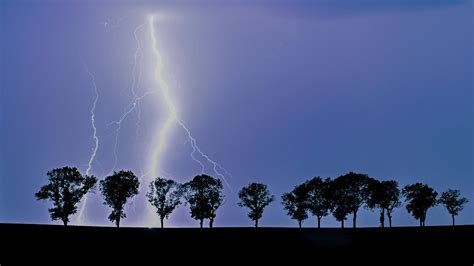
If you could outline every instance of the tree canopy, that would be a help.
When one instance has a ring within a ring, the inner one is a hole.
[[[421,226],[425,226],[426,215],[429,208],[433,207],[438,203],[437,198],[438,193],[432,188],[425,184],[419,183],[408,185],[403,188],[402,193],[408,203],[406,206],[407,211],[412,214],[415,219],[419,220]]]
[[[224,198],[222,181],[220,180],[204,174],[195,176],[192,180],[184,184],[186,202],[189,204],[190,208],[191,217],[196,220],[200,220],[200,226],[202,229],[204,219],[209,219],[209,225],[212,229],[217,212],[217,209],[222,205]]]
[[[57,168],[47,172],[48,180],[48,184],[44,185],[40,189],[35,195],[38,200],[43,200],[50,199],[53,203],[53,207],[48,209],[52,220],[62,220],[62,221],[66,227],[69,221],[69,216],[77,212],[77,205],[85,194],[95,187],[94,186],[97,182],[97,178],[90,176],[84,176],[74,167],[65,166],[61,168]]]
[[[237,204],[241,207],[245,207],[249,208],[248,216],[251,220],[255,221],[255,227],[258,227],[258,221],[262,218],[264,210],[274,199],[274,196],[270,194],[270,192],[265,184],[257,183],[252,183],[247,186],[242,188],[239,193],[240,202]]]
[[[384,227],[385,215],[385,211],[389,219],[389,226],[392,227],[392,216],[393,210],[401,205],[400,198],[400,190],[398,187],[398,183],[394,180],[387,180],[381,181],[374,179],[370,179],[368,186],[369,196],[367,200],[367,206],[372,209],[376,208],[380,208],[380,223],[381,227]]]
[[[332,209],[333,204],[330,199],[330,187],[331,181],[329,178],[325,179],[319,177],[315,177],[305,182],[305,186],[307,187],[308,191],[308,199],[307,206],[310,212],[317,217],[317,225],[320,229],[321,219],[326,216],[327,216]]]
[[[160,218],[161,228],[163,228],[163,221],[169,217],[169,216],[176,208],[181,202],[180,200],[183,192],[181,185],[174,181],[174,180],[157,177],[156,179],[152,181],[149,185],[150,191],[146,195],[150,203],[157,209],[157,213]]]
[[[455,216],[457,216],[459,212],[463,210],[465,204],[469,202],[467,198],[463,197],[460,196],[460,190],[448,189],[447,191],[443,192],[439,200],[439,203],[443,204],[451,215],[452,217],[452,224],[454,227],[455,223]]]
[[[104,204],[109,206],[112,210],[108,218],[111,222],[115,222],[117,227],[119,227],[121,219],[127,217],[124,210],[124,207],[128,199],[138,194],[139,181],[137,177],[132,171],[126,171],[122,170],[117,172],[110,176],[108,176],[103,180],[100,181],[100,189],[104,198]]]
[[[335,217],[342,225],[348,213],[353,213],[353,227],[356,228],[357,213],[360,207],[362,207],[366,202],[369,195],[368,190],[368,184],[370,179],[368,175],[351,172],[338,177],[331,182],[331,188],[332,200],[337,211],[337,217]]]
[[[282,203],[287,213],[292,219],[297,220],[300,229],[303,221],[308,218],[307,208],[308,204],[308,187],[304,184],[300,184],[302,185],[295,186],[291,192],[285,193],[282,196]]]

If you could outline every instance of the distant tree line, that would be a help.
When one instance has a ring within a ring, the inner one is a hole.
[[[443,204],[452,218],[452,225],[455,226],[455,218],[464,207],[468,200],[460,195],[460,190],[447,189],[438,199],[438,193],[426,184],[418,183],[406,185],[401,190],[396,180],[385,180],[381,181],[364,174],[350,172],[334,179],[315,177],[294,187],[292,191],[285,193],[281,196],[283,206],[290,218],[296,220],[299,226],[312,214],[317,218],[317,227],[320,228],[322,219],[331,213],[344,229],[344,223],[348,216],[352,215],[352,225],[356,228],[358,211],[362,208],[379,211],[380,226],[385,228],[385,215],[388,219],[388,223],[391,228],[394,210],[402,205],[402,196],[406,204],[406,210],[419,222],[420,226],[425,226],[427,211],[438,204]],[[74,167],[65,167],[51,170],[47,173],[48,181],[35,195],[38,200],[51,200],[54,204],[49,210],[51,220],[61,220],[66,227],[69,221],[69,217],[77,212],[77,205],[86,193],[95,191],[97,182],[105,204],[111,208],[108,219],[119,228],[121,219],[127,218],[124,209],[127,201],[139,193],[139,178],[131,171],[118,171],[98,182],[96,177],[83,175]],[[222,180],[203,174],[195,176],[190,182],[180,184],[173,180],[157,177],[149,185],[149,190],[146,194],[149,203],[154,206],[163,228],[164,222],[181,203],[188,205],[191,217],[199,222],[201,229],[205,220],[209,220],[209,227],[212,228],[219,208],[224,201]],[[238,191],[239,206],[248,208],[248,216],[257,228],[266,207],[276,199],[265,184],[252,183]]]

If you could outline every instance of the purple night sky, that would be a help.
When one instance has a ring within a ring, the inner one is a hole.
[[[277,199],[266,209],[261,226],[297,226],[283,211],[280,196],[305,180],[315,176],[334,178],[349,171],[362,172],[379,179],[396,179],[401,186],[417,182],[427,183],[440,193],[449,188],[458,189],[471,201],[455,220],[460,224],[472,224],[474,215],[473,126],[473,2],[460,0],[442,1],[389,0],[259,1],[185,1],[44,1],[3,0],[0,4],[0,222],[29,223],[51,223],[47,209],[51,203],[35,201],[34,194],[46,181],[47,170],[65,165],[76,166],[85,174],[94,144],[90,113],[95,97],[94,88],[87,70],[94,75],[99,96],[95,111],[95,123],[100,144],[91,170],[100,180],[113,170],[115,139],[118,131],[116,170],[129,169],[140,175],[146,175],[157,131],[166,119],[168,111],[161,95],[150,94],[140,100],[139,106],[123,119],[120,130],[111,122],[119,120],[134,97],[132,87],[139,96],[157,89],[153,76],[155,62],[148,23],[151,15],[155,16],[157,46],[162,56],[165,76],[177,113],[192,133],[202,151],[229,171],[225,203],[218,212],[215,226],[253,226],[244,209],[237,206],[239,189],[254,181],[266,183]],[[170,130],[160,161],[159,175],[185,183],[201,171],[201,167],[189,157],[192,148],[184,130],[175,123]],[[114,226],[107,219],[108,211],[97,192],[89,198],[86,213],[88,224]],[[140,196],[126,208],[128,218],[123,221],[124,226],[147,225],[143,217],[148,203]],[[449,225],[452,219],[442,205],[428,211],[427,225]],[[198,226],[189,216],[188,207],[181,205],[167,223],[172,226]],[[402,206],[394,212],[394,225],[417,226],[418,222]],[[362,209],[358,221],[359,226],[378,226],[378,213]],[[134,68],[137,43],[133,31],[144,22],[143,27],[137,31],[142,57]],[[322,226],[339,227],[338,223],[331,215],[322,220]],[[205,172],[216,177],[211,164],[205,163]],[[315,226],[317,219],[311,216],[303,225]],[[142,192],[149,185],[142,183]]]

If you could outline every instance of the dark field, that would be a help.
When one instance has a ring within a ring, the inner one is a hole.
[[[221,256],[241,260],[245,257],[257,256],[258,259],[267,258],[271,260],[288,259],[294,256],[302,260],[307,257],[340,256],[341,259],[351,259],[343,256],[354,254],[367,257],[391,254],[386,259],[408,256],[427,257],[431,260],[450,258],[465,259],[472,261],[472,252],[469,247],[474,237],[474,226],[470,225],[453,227],[449,226],[428,227],[364,228],[351,229],[327,228],[318,229],[312,228],[212,228],[171,228],[165,229],[97,227],[63,226],[53,225],[0,224],[0,233],[2,245],[0,255],[0,265],[9,265],[8,261],[22,262],[34,257],[37,262],[48,262],[56,254],[65,254],[71,258],[70,263],[85,260],[90,260],[89,256],[95,256],[103,259],[109,257],[114,260],[127,259],[149,260],[156,261],[161,258],[169,260],[174,258],[180,261],[193,261],[203,256],[210,259]]]

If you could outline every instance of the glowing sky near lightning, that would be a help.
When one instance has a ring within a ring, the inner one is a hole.
[[[253,181],[266,182],[277,198],[296,184],[315,175],[335,177],[350,170],[364,172],[381,179],[395,178],[403,185],[417,181],[426,182],[439,191],[458,187],[472,202],[473,182],[473,50],[472,1],[367,0],[353,1],[296,1],[291,5],[284,1],[231,2],[226,5],[208,1],[170,2],[144,1],[137,4],[117,3],[109,4],[15,1],[1,1],[0,9],[0,222],[50,223],[47,211],[49,203],[35,201],[33,194],[46,180],[45,172],[55,167],[73,165],[102,178],[113,169],[131,169],[144,180],[159,175],[185,182],[203,171],[216,176],[214,169],[223,174],[234,191],[226,189],[226,202],[217,215],[216,226],[251,226],[243,209],[237,207],[237,189]],[[110,225],[99,195],[95,194],[88,199],[87,219],[91,224]],[[287,218],[278,201],[268,208],[261,223],[270,226],[291,226],[295,223]],[[124,226],[142,224],[147,210],[139,196],[128,207]],[[196,226],[184,205],[171,216],[173,226]],[[448,224],[451,218],[439,207],[429,211],[428,223]],[[377,226],[377,214],[363,209],[359,217],[361,226]],[[402,209],[395,212],[394,224],[416,225],[416,221]],[[469,204],[456,221],[472,223],[474,204]],[[114,158],[114,152],[117,126],[113,122],[122,120]],[[339,226],[332,217],[327,217],[323,226]],[[126,109],[139,96],[139,108]],[[140,45],[140,60],[136,61],[137,39]],[[153,35],[149,19],[155,13]],[[315,223],[313,218],[304,224],[309,226]],[[156,75],[157,65],[161,67],[158,79]],[[231,178],[222,167],[233,173]],[[95,161],[89,161],[96,150]],[[96,103],[96,87],[99,97]]]

